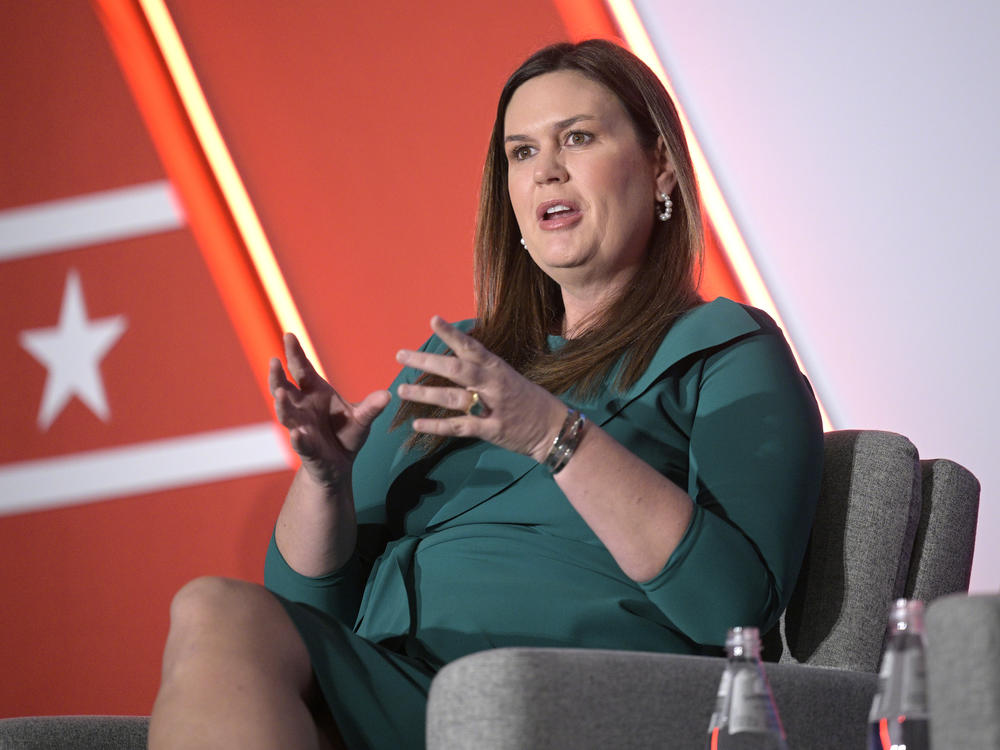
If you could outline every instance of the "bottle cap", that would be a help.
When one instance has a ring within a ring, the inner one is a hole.
[[[734,626],[727,631],[726,644],[726,650],[729,655],[739,657],[745,656],[759,658],[760,638],[758,628],[750,626]]]
[[[899,598],[891,605],[889,616],[889,631],[898,632],[912,631],[920,634],[923,630],[923,616],[924,606],[922,601]]]

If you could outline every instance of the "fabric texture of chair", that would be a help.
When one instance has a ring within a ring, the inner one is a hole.
[[[944,597],[932,602],[927,610],[925,620],[927,644],[928,699],[931,709],[931,730],[932,746],[944,750],[955,748],[975,748],[979,750],[1000,750],[1000,610],[1000,595],[977,595],[967,596],[958,594]]]
[[[905,597],[930,602],[945,595],[968,590],[972,560],[973,546],[967,541],[976,537],[980,485],[976,477],[958,463],[945,459],[921,460],[922,490],[922,508],[905,593]]]
[[[0,719],[0,750],[139,750],[146,747],[148,718],[137,716],[67,716],[63,717],[30,717],[7,719]]]
[[[875,685],[890,602],[904,594],[927,601],[968,587],[978,509],[979,483],[960,465],[947,460],[921,461],[914,445],[903,436],[879,431],[839,431],[826,434],[824,474],[817,514],[800,578],[781,622],[765,639],[765,658],[779,661],[766,667],[792,746],[814,748],[860,746]],[[725,660],[718,658],[615,651],[516,648],[474,653],[444,667],[432,686],[428,708],[428,750],[502,750],[531,747],[598,748],[701,747]],[[144,748],[146,719],[134,717],[54,717],[0,720],[0,748]],[[988,663],[944,655],[962,644],[929,636],[931,657],[932,699],[948,685],[964,682],[963,674],[988,682],[983,670],[995,663],[996,631]],[[930,606],[928,631],[938,619],[951,616]],[[948,742],[937,747],[999,746]],[[941,732],[954,732],[948,718],[941,719]],[[995,691],[982,693],[997,704]]]

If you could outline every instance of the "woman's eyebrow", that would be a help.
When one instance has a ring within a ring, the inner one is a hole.
[[[587,120],[596,119],[596,115],[584,114],[580,114],[554,123],[553,130],[558,131],[570,126],[580,121]],[[529,136],[518,134],[513,134],[505,137],[504,142],[531,140]]]

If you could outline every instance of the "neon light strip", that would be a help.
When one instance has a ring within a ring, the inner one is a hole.
[[[46,459],[0,465],[0,514],[20,513],[45,508],[127,496],[288,469],[291,463],[277,427],[271,423],[262,423],[131,445],[126,447],[92,451]]]
[[[212,277],[263,396],[270,401],[270,392],[262,363],[282,351],[280,324],[264,290],[233,216],[190,121],[148,22],[137,0],[92,0],[151,138],[172,184],[184,207],[188,225]]]
[[[148,22],[195,132],[230,210],[267,297],[282,329],[295,332],[304,350],[319,372],[324,374],[318,357],[245,188],[216,123],[177,30],[163,0],[138,0]]]
[[[767,312],[784,331],[799,368],[805,373],[805,368],[796,347],[787,334],[788,328],[784,323],[729,209],[699,144],[632,0],[607,0],[608,6],[631,50],[651,68],[661,80],[677,107],[686,140],[688,144],[703,203],[725,253],[749,302],[753,305]],[[832,430],[832,424],[817,395],[824,431]]]
[[[39,255],[178,229],[184,226],[184,216],[168,182],[164,180],[7,209],[0,211],[0,261]]]

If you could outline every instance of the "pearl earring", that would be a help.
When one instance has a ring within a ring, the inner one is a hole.
[[[520,239],[520,243],[524,249],[527,249],[527,245],[525,240],[523,237]]]
[[[657,211],[657,218],[661,221],[666,222],[671,218],[673,205],[669,196],[666,193],[660,192],[660,200],[663,204],[662,211]]]

